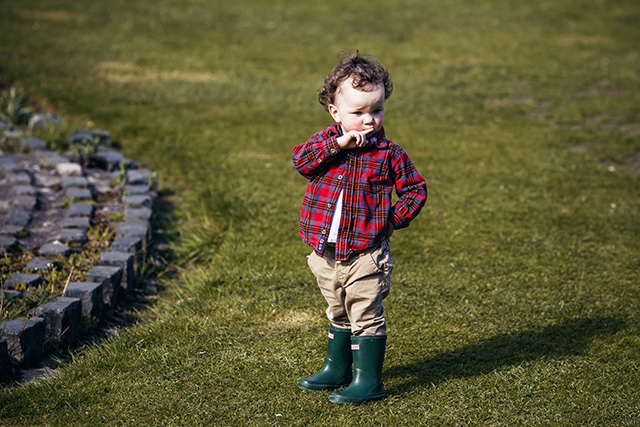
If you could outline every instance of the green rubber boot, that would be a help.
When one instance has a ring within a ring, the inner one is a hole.
[[[318,374],[312,377],[299,380],[298,387],[304,390],[308,390],[312,391],[333,389],[350,384],[352,377],[352,353],[350,347],[351,330],[338,328],[331,325],[329,332],[329,337],[326,356],[324,366]]]
[[[387,336],[351,336],[354,371],[354,377],[349,387],[341,391],[331,393],[329,399],[332,403],[341,404],[360,404],[369,401],[379,400],[386,397],[386,393],[384,389],[381,377]]]

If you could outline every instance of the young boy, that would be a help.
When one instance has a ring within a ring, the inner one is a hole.
[[[299,381],[298,386],[305,390],[326,390],[348,385],[346,389],[330,394],[330,401],[339,404],[356,404],[384,398],[386,394],[381,379],[381,374],[387,335],[382,300],[388,295],[393,264],[388,239],[395,229],[407,227],[424,205],[427,197],[426,183],[402,148],[387,139],[382,125],[385,102],[394,89],[387,70],[373,56],[356,53],[345,57],[326,78],[318,94],[319,101],[336,122],[293,149],[293,160],[298,172],[309,180],[303,203],[300,224],[300,236],[314,250],[308,258],[308,263],[328,304],[326,313],[330,322],[329,338],[324,366],[317,375]],[[392,206],[392,192],[395,187],[399,200]]]

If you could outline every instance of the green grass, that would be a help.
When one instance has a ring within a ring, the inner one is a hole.
[[[178,261],[163,285],[168,289],[147,321],[77,355],[60,377],[0,392],[0,422],[12,425],[637,425],[640,418],[639,175],[626,166],[640,149],[639,3],[631,1],[538,1],[478,0],[381,2],[135,1],[89,2],[27,0],[1,3],[0,74],[64,117],[109,130],[129,156],[158,172],[160,184],[172,191]],[[397,89],[387,103],[385,122],[388,137],[404,146],[429,184],[429,201],[412,226],[394,234],[392,244],[396,267],[386,305],[390,333],[383,375],[389,398],[357,408],[330,405],[326,393],[303,393],[295,382],[321,367],[326,337],[325,305],[304,262],[308,250],[297,235],[298,214],[306,183],[292,167],[290,150],[330,121],[314,97],[339,50],[370,52],[388,66]]]

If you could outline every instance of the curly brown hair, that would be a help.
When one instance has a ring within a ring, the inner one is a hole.
[[[339,62],[332,72],[326,76],[323,87],[318,91],[318,100],[328,112],[328,106],[334,102],[335,94],[340,84],[349,78],[353,78],[353,86],[354,88],[366,91],[369,86],[374,85],[383,84],[385,92],[385,100],[389,98],[393,90],[393,84],[389,76],[388,70],[372,55],[366,54],[361,54],[357,50],[356,53],[342,52],[338,55]]]

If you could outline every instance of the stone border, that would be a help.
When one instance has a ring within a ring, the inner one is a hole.
[[[20,298],[21,293],[13,288],[16,283],[36,286],[44,282],[41,273],[57,266],[55,258],[68,256],[87,242],[86,234],[97,207],[108,217],[117,214],[125,219],[116,224],[116,238],[101,255],[98,264],[87,273],[85,281],[69,283],[61,295],[37,307],[33,317],[0,321],[0,381],[9,378],[14,370],[33,368],[40,365],[45,354],[44,341],[56,343],[59,348],[66,349],[77,341],[83,316],[91,316],[99,320],[107,310],[117,307],[123,296],[137,288],[135,272],[143,261],[151,241],[155,176],[151,171],[139,169],[137,163],[127,159],[111,146],[109,133],[101,130],[77,131],[69,136],[70,143],[79,138],[99,138],[99,148],[94,158],[97,168],[84,167],[73,160],[71,156],[48,150],[46,141],[28,137],[1,121],[0,130],[4,129],[5,135],[18,139],[18,144],[29,152],[11,154],[0,152],[0,254],[10,251],[19,245],[38,254],[21,272],[16,272],[1,285],[0,293],[3,298]],[[116,200],[100,203],[97,197],[112,191],[109,182],[120,174],[119,168],[122,163],[128,166],[123,195]],[[55,120],[46,115],[34,114],[29,126],[42,125],[43,120]],[[65,199],[73,201],[65,208],[59,207]]]

